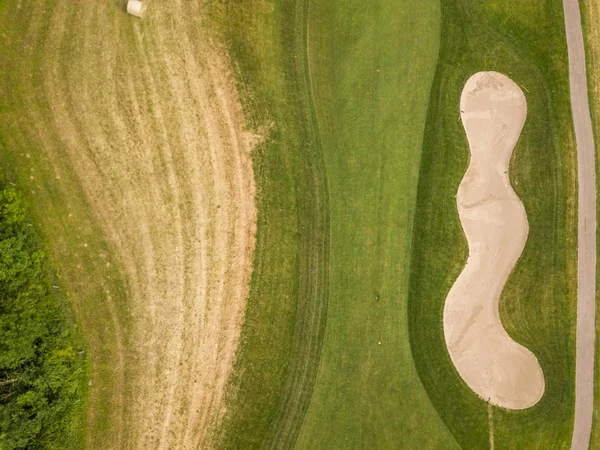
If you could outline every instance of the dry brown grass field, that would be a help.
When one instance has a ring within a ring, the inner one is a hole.
[[[38,212],[43,208],[35,197],[42,184],[53,183],[60,201],[39,216],[42,229],[47,228],[54,262],[71,258],[80,271],[62,277],[75,296],[85,299],[75,306],[90,347],[89,428],[87,446],[91,448],[195,448],[207,446],[210,430],[219,421],[224,390],[237,347],[251,273],[256,217],[251,150],[256,138],[245,125],[226,54],[212,35],[210,22],[201,3],[153,3],[143,21],[125,14],[122,3],[57,1],[12,3],[5,8],[3,20],[22,24],[6,38],[13,55],[3,60],[2,68],[12,84],[1,83],[0,94],[19,110],[1,117],[7,146],[14,151],[17,170]],[[84,218],[73,206],[76,192],[93,213]],[[90,243],[78,232],[84,225],[92,228]],[[71,234],[68,249],[56,244]],[[83,263],[75,262],[73,253],[85,254]],[[124,289],[112,290],[115,275]],[[64,229],[53,228],[53,220],[62,221]]]

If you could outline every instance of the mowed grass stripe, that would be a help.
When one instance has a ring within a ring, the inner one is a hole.
[[[255,128],[264,130],[265,140],[254,153],[259,218],[258,222],[255,267],[234,382],[230,386],[228,408],[219,446],[223,448],[290,448],[294,444],[309,401],[318,365],[327,305],[327,272],[329,229],[328,200],[323,162],[312,112],[306,64],[306,2],[270,2],[260,0],[215,7],[233,59],[237,66],[238,84],[246,114]]]
[[[302,234],[303,250],[307,257],[299,274],[299,293],[298,312],[296,318],[294,340],[292,346],[292,358],[278,407],[266,438],[267,447],[273,449],[288,449],[295,445],[311,398],[320,362],[321,349],[326,323],[328,291],[328,273],[330,230],[330,219],[328,183],[321,143],[319,126],[314,106],[314,94],[309,73],[310,61],[308,42],[308,35],[310,28],[310,0],[298,0],[293,5],[294,9],[288,8],[289,24],[293,25],[293,33],[286,34],[282,43],[285,48],[293,49],[294,59],[288,57],[290,67],[295,67],[295,73],[290,74],[295,83],[304,115],[306,137],[312,142],[308,149],[307,174],[307,182],[312,188],[309,198],[310,202],[304,210],[305,219],[311,219],[306,224]]]
[[[457,448],[429,400],[414,369],[408,339],[407,297],[412,227],[416,198],[416,187],[428,101],[438,53],[440,17],[439,2],[384,1],[372,2],[346,1],[342,3],[311,1],[309,41],[312,85],[329,185],[331,220],[331,249],[328,314],[319,375],[296,448],[302,449],[387,448]]]
[[[505,286],[500,302],[501,318],[509,334],[537,356],[545,375],[546,391],[541,401],[529,410],[515,411],[493,408],[495,448],[569,448],[573,422],[575,353],[576,267],[576,153],[570,113],[567,55],[561,1],[557,0],[543,3],[498,1],[456,2],[443,0],[442,5],[442,44],[430,107],[420,174],[417,215],[415,225],[409,313],[411,332],[411,345],[420,376],[436,408],[461,446],[466,449],[489,448],[489,425],[486,403],[469,390],[452,365],[445,346],[442,327],[442,310],[447,293],[465,264],[467,248],[456,210],[456,192],[468,163],[468,146],[459,116],[459,97],[465,82],[475,71],[494,70],[506,74],[523,87],[528,103],[528,116],[520,139],[514,151],[510,170],[513,187],[525,206],[529,222],[529,237],[522,256]]]

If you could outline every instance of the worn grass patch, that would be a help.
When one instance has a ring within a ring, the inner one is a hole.
[[[249,142],[224,54],[215,38],[205,2],[156,4],[141,21],[125,13],[123,1],[94,4],[56,0],[43,3],[9,0],[4,4],[0,20],[3,44],[0,48],[0,133],[8,149],[0,156],[13,181],[28,195],[36,220],[48,244],[52,260],[73,299],[74,307],[89,342],[90,368],[88,447],[115,448],[206,445],[207,434],[218,421],[222,388],[237,344],[236,326],[241,323],[253,244],[253,202]]]

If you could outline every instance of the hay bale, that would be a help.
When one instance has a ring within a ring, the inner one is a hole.
[[[142,1],[136,0],[129,0],[127,4],[127,11],[128,13],[137,17],[142,18],[146,8],[146,5],[141,2]]]

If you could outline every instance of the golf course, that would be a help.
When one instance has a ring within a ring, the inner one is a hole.
[[[600,142],[600,2],[589,0],[272,0],[136,1],[0,0],[0,449],[296,449],[301,450],[600,449],[600,362],[598,297],[596,151]]]

